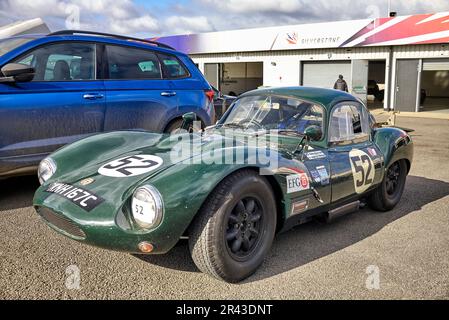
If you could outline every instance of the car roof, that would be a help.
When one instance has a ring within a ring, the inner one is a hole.
[[[359,99],[350,94],[349,93],[337,90],[321,88],[311,87],[293,86],[295,87],[273,87],[254,90],[246,93],[242,95],[242,97],[246,96],[263,95],[267,95],[272,94],[292,97],[323,105],[327,110],[337,103],[347,101],[360,102]]]
[[[66,40],[91,41],[101,43],[108,43],[122,45],[127,45],[136,47],[140,47],[144,49],[155,49],[160,51],[174,54],[175,53],[179,55],[184,55],[183,53],[178,51],[163,44],[157,45],[157,42],[152,43],[145,39],[140,39],[129,37],[117,35],[115,38],[114,35],[104,35],[92,33],[92,34],[87,33],[85,34],[55,34],[27,34],[14,36],[6,38],[0,40],[11,39],[30,39],[35,40],[39,43],[49,42],[54,41]]]

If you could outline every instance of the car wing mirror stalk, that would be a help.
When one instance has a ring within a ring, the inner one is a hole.
[[[12,77],[0,77],[0,83],[14,83],[16,82],[14,78]]]

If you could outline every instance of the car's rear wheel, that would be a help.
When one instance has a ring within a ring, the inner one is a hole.
[[[407,165],[405,160],[400,160],[390,165],[385,174],[384,178],[382,182],[377,188],[370,196],[369,201],[369,205],[374,209],[380,211],[387,211],[393,209],[399,202],[402,196],[404,189],[406,180],[407,172]]]
[[[200,270],[218,279],[233,283],[238,282],[253,274],[262,263],[272,244],[276,228],[276,208],[275,201],[271,187],[265,178],[259,176],[256,172],[249,170],[244,170],[231,175],[220,183],[206,201],[192,225],[189,237],[189,246],[193,260]]]

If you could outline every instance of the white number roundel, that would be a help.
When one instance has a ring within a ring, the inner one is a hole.
[[[150,155],[134,155],[117,159],[106,164],[99,169],[98,173],[104,176],[115,177],[128,177],[140,175],[150,172],[156,169],[161,166],[163,162],[162,158],[156,156]]]
[[[361,194],[370,188],[374,181],[375,173],[374,163],[369,155],[361,150],[354,149],[349,152],[349,158],[352,170],[353,177],[355,190],[357,194]]]

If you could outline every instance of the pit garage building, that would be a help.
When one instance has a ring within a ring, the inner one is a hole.
[[[343,75],[348,84],[350,92],[359,97],[373,107],[382,107],[386,110],[393,110],[414,112],[423,111],[449,112],[449,12],[426,14],[385,18],[298,25],[171,36],[154,39],[170,45],[189,54],[212,85],[218,88],[225,94],[233,93],[238,94],[263,86],[294,86],[299,85],[332,88],[339,74]]]

